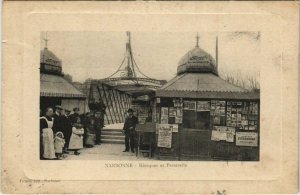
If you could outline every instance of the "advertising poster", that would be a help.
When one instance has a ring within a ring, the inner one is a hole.
[[[172,130],[173,133],[177,133],[178,131],[178,125],[176,124],[157,124],[156,127],[158,133],[160,128],[165,129],[167,128]]]
[[[237,132],[236,135],[236,145],[239,146],[248,146],[257,147],[258,145],[258,135],[257,133],[247,132]]]
[[[178,131],[178,125],[176,124],[169,124],[169,125],[172,130],[172,132],[177,133]]]
[[[221,141],[221,140],[229,142],[234,142],[235,128],[231,127],[221,126],[214,126],[212,132],[211,140],[216,141]]]
[[[161,116],[163,117],[164,116],[168,117],[168,107],[162,107],[161,110]]]
[[[184,110],[194,110],[195,112],[196,108],[196,101],[184,101]]]
[[[183,121],[182,116],[176,116],[175,119],[175,123],[178,124],[182,124],[182,119]]]
[[[176,116],[181,117],[183,116],[183,112],[181,108],[177,108],[176,112]]]
[[[168,124],[168,116],[161,116],[161,124]]]
[[[210,101],[197,101],[197,111],[210,111]]]
[[[169,110],[169,117],[175,117],[177,112],[177,109],[173,107],[170,107]]]
[[[172,140],[172,133],[173,129],[172,126],[168,125],[160,125],[162,124],[158,125],[158,140],[157,145],[158,147],[171,148]]]

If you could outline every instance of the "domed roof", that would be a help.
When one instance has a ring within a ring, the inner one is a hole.
[[[46,48],[45,47],[42,51],[41,49],[40,56],[40,63],[46,64],[48,65],[57,66],[61,68],[62,66],[61,60],[52,52]]]
[[[197,46],[196,47],[186,53],[181,59],[178,64],[177,71],[178,75],[183,73],[190,72],[196,72],[201,73],[205,72],[205,73],[209,72],[217,74],[216,64],[215,61],[212,56],[202,49]]]

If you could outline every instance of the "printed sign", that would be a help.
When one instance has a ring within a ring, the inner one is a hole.
[[[210,101],[197,101],[197,111],[210,111]]]
[[[173,133],[177,133],[178,131],[178,125],[176,124],[156,124],[156,131],[158,135],[158,133],[160,128],[165,128],[163,129],[167,128],[170,128],[171,129]]]
[[[257,147],[258,145],[258,135],[257,133],[247,132],[236,132],[236,145],[239,146],[250,146]]]
[[[234,142],[235,128],[231,127],[221,126],[214,126],[212,132],[211,140],[215,141],[219,141],[223,140],[229,142]]]
[[[176,115],[176,116],[181,117],[183,116],[183,112],[181,108],[177,108]]]
[[[169,110],[169,117],[175,117],[177,112],[176,108],[172,107],[170,107]]]
[[[161,116],[165,116],[168,117],[168,107],[162,107],[161,110]]]
[[[195,112],[196,108],[196,101],[184,101],[184,110],[194,110]]]
[[[156,103],[160,104],[160,98],[156,98]]]
[[[182,124],[182,119],[183,121],[182,116],[176,116],[175,119],[175,123],[178,124]]]
[[[158,139],[157,146],[160,147],[171,148],[172,142],[172,137],[173,127],[169,125],[167,125],[159,124],[158,127]],[[177,129],[178,131],[178,126]]]
[[[161,123],[164,124],[168,124],[168,116],[161,116]]]

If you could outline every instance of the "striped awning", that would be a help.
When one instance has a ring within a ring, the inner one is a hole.
[[[40,96],[43,97],[57,97],[74,98],[78,98],[82,99],[86,98],[86,96],[70,83],[61,76],[57,75],[45,74],[40,74]]]

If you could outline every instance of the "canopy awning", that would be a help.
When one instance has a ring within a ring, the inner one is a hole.
[[[224,80],[218,76],[210,73],[186,73],[176,77],[167,83],[160,89],[156,90],[156,97],[168,97],[191,98],[208,98],[221,99],[219,98],[226,99],[259,99],[259,93],[250,92],[250,91],[234,85]]]
[[[74,98],[78,98],[82,99],[86,98],[86,95],[85,95],[76,88],[69,82],[63,78],[64,77],[58,75],[44,74],[40,74],[40,96],[45,97],[57,97]]]

